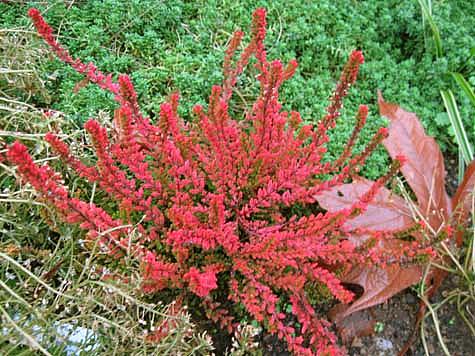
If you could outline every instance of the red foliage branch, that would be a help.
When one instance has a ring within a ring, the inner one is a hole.
[[[264,9],[254,11],[251,40],[233,66],[233,60],[244,36],[242,32],[235,32],[225,56],[223,85],[213,86],[207,108],[195,105],[196,122],[186,124],[178,115],[178,94],[172,95],[169,101],[161,105],[159,119],[156,125],[141,114],[134,88],[128,76],[122,74],[115,83],[111,75],[104,75],[92,64],[84,64],[70,55],[55,39],[52,31],[35,8],[28,11],[39,33],[59,58],[102,88],[113,93],[119,106],[114,117],[115,130],[111,135],[96,121],[91,119],[85,125],[97,157],[95,166],[87,166],[71,154],[67,145],[51,132],[46,138],[53,148],[79,176],[98,185],[116,205],[124,221],[114,219],[104,209],[71,197],[54,172],[46,166],[40,167],[34,164],[25,146],[15,142],[8,150],[8,161],[17,165],[19,175],[36,189],[46,201],[56,208],[68,223],[77,223],[88,232],[88,238],[97,241],[114,257],[131,250],[142,266],[144,292],[154,293],[169,287],[186,296],[188,291],[200,298],[209,315],[232,330],[232,315],[217,298],[224,292],[231,300],[244,306],[250,315],[287,342],[290,350],[298,354],[339,354],[343,351],[335,346],[336,338],[328,329],[328,322],[320,319],[307,298],[306,290],[312,282],[325,285],[334,296],[344,303],[350,302],[354,295],[343,287],[338,277],[338,271],[346,271],[356,264],[378,259],[375,253],[350,242],[345,223],[365,211],[377,192],[399,169],[401,159],[396,159],[389,173],[370,186],[366,193],[346,207],[335,212],[289,213],[293,207],[316,207],[316,194],[344,183],[356,172],[379,142],[387,136],[385,129],[380,130],[363,153],[351,158],[351,150],[366,120],[367,107],[360,106],[357,125],[340,159],[334,164],[322,160],[328,139],[327,130],[333,128],[344,98],[355,81],[364,56],[358,50],[351,54],[328,106],[327,115],[314,126],[303,124],[299,112],[282,112],[278,90],[296,71],[297,63],[294,59],[285,66],[278,60],[268,62],[264,44],[266,33],[266,13]],[[261,90],[253,106],[240,121],[230,118],[229,105],[237,79],[254,56]],[[286,325],[286,314],[278,311],[280,303],[287,300],[292,304],[292,313],[302,326],[296,328]],[[140,236],[131,241],[130,227],[135,226]],[[332,178],[325,180],[323,174],[331,174]]]

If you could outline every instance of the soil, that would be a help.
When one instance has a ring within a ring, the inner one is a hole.
[[[387,302],[373,309],[380,331],[374,335],[360,339],[356,337],[349,348],[349,355],[354,356],[397,356],[414,331],[416,316],[419,304],[419,300],[414,292],[408,290],[392,298]],[[447,303],[436,312],[443,340],[452,356],[463,356],[474,355],[475,338],[456,310],[456,305]],[[431,316],[426,318],[424,331],[426,339],[428,354],[432,356],[441,356],[445,355],[437,336]],[[432,302],[437,303],[443,300],[445,295],[456,287],[458,283],[456,276],[446,280]],[[419,329],[415,342],[406,355],[411,356],[421,356],[426,355],[420,335]],[[474,312],[475,304],[468,307]]]
[[[379,329],[374,335],[361,338],[355,338],[347,348],[349,356],[397,356],[406,343],[410,339],[415,327],[415,320],[419,305],[419,300],[416,294],[409,289],[395,296],[385,303],[372,309],[372,315],[378,323]],[[447,303],[437,311],[437,317],[444,342],[452,356],[467,356],[474,355],[475,338],[458,313],[454,304]],[[445,356],[438,338],[431,317],[426,317],[424,330],[426,337],[426,345],[430,356]],[[261,341],[261,350],[265,356],[285,356],[290,355],[284,344],[272,336],[262,336]],[[437,303],[441,302],[446,294],[459,284],[456,276],[446,280],[432,302]],[[420,337],[419,329],[414,343],[406,354],[408,356],[426,356]],[[468,306],[471,311],[475,311],[475,304]]]

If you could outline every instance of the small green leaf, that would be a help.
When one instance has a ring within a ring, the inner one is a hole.
[[[384,331],[384,328],[385,326],[383,322],[376,322],[374,328],[375,333],[380,333]]]

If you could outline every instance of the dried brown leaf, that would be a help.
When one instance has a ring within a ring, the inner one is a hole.
[[[351,305],[339,305],[332,311],[333,317],[340,331],[340,335],[348,339],[356,335],[356,325],[359,317],[355,316],[347,320],[353,313],[384,302],[395,294],[418,282],[422,275],[422,269],[419,265],[403,268],[395,264],[385,267],[377,267],[359,266],[351,270],[348,274],[341,277],[342,282],[360,285],[365,292]],[[405,200],[383,187],[382,187],[364,213],[347,222],[347,228],[354,229],[367,229],[373,231],[395,231],[409,229],[414,223],[410,210]],[[339,186],[320,194],[316,197],[320,205],[327,210],[334,212],[349,207],[372,187],[373,182],[365,179],[358,179],[352,183]],[[381,241],[380,247],[388,251],[401,249],[401,245],[408,242],[394,240]],[[353,234],[349,239],[357,245],[369,237],[366,235]]]
[[[420,266],[401,267],[398,263],[384,267],[371,267],[363,266],[354,268],[351,272],[341,278],[342,282],[352,284],[356,284],[363,287],[364,291],[360,298],[359,298],[346,308],[342,308],[333,313],[333,319],[337,324],[341,324],[343,320],[353,313],[373,306],[384,302],[399,292],[417,283],[421,280],[423,273],[423,268]]]
[[[390,121],[388,138],[382,142],[393,159],[400,154],[408,158],[401,170],[409,185],[415,194],[418,202],[419,210],[435,231],[451,216],[451,204],[450,199],[445,189],[445,170],[443,157],[438,145],[432,137],[426,135],[423,127],[414,113],[408,112],[395,104],[385,102],[379,92],[378,101],[381,115],[387,117]]]
[[[337,325],[337,329],[342,340],[343,344],[348,344],[353,341],[355,337],[361,337],[373,335],[376,321],[368,310],[365,310],[361,310],[350,315],[341,320]],[[335,307],[331,312],[335,316],[342,312],[349,307],[348,305],[340,304]]]
[[[463,179],[456,192],[454,197],[452,199],[452,208],[454,212],[454,222],[457,227],[464,226],[470,213],[472,210],[473,204],[472,200],[475,199],[475,159],[467,168]],[[464,230],[460,229],[456,231],[455,240],[457,246],[461,246],[463,244]]]
[[[347,222],[346,227],[352,229],[362,228],[377,231],[391,231],[408,229],[413,223],[411,212],[403,198],[402,198],[382,186],[374,199],[369,203],[365,212]],[[333,212],[348,208],[369,190],[374,182],[364,179],[359,179],[350,184],[345,184],[338,186],[319,194],[316,198],[321,206],[328,211]]]
[[[475,159],[467,168],[462,182],[458,188],[452,200],[453,205],[453,209],[460,209],[460,215],[465,216],[470,212],[472,208],[472,199],[474,199],[475,193]]]
[[[386,103],[379,93],[379,105],[381,114],[390,120],[389,135],[383,142],[393,160],[400,155],[406,156],[407,161],[400,170],[416,196],[418,209],[423,218],[436,232],[444,223],[449,221],[452,210],[452,203],[445,189],[445,170],[443,156],[435,140],[425,134],[424,129],[415,114],[405,111],[396,104]],[[386,266],[357,266],[341,278],[342,282],[362,286],[363,294],[350,305],[337,305],[331,313],[342,335],[348,339],[356,334],[359,324],[366,326],[366,322],[358,317],[357,312],[384,302],[397,293],[419,282],[423,275],[423,266],[409,266],[403,267],[398,264],[393,264]],[[346,228],[350,230],[363,229],[371,231],[393,231],[409,229],[414,223],[414,218],[406,201],[385,188],[382,188],[363,214],[347,222]],[[361,179],[349,184],[342,185],[320,194],[316,198],[322,207],[333,212],[349,207],[368,190],[373,182]],[[466,176],[454,199],[454,204],[458,202],[464,205],[475,185],[475,164],[471,164]],[[386,251],[398,251],[410,242],[392,239],[379,242],[378,247]],[[355,234],[349,239],[358,245],[371,235]],[[433,291],[445,276],[433,270],[430,277],[435,278]]]

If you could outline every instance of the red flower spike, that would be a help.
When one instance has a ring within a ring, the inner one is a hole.
[[[183,278],[186,281],[188,281],[190,290],[194,293],[200,297],[204,297],[208,295],[211,291],[217,288],[217,282],[216,275],[213,271],[208,271],[201,273],[196,268],[192,267],[189,272],[184,275]]]

